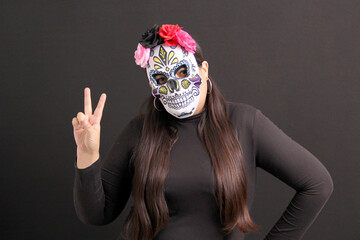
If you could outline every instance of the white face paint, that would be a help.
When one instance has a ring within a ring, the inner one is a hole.
[[[163,105],[167,112],[178,118],[185,118],[193,115],[199,102],[200,96],[200,85],[202,81],[201,77],[199,73],[198,66],[195,57],[192,53],[188,52],[182,47],[178,45],[176,46],[170,46],[162,44],[151,49],[150,56],[146,69],[148,77],[152,87],[152,92],[153,96],[162,99]],[[186,67],[187,73],[185,77],[181,78],[177,78],[176,75],[177,71],[182,67]],[[159,74],[164,75],[168,80],[164,83],[158,83],[155,76]]]

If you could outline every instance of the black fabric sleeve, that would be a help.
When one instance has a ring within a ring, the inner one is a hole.
[[[333,183],[330,174],[320,161],[311,153],[288,136],[257,108],[254,118],[253,133],[254,148],[257,166],[265,170],[296,190],[296,193],[278,221],[275,224],[265,238],[265,240],[286,240],[290,239],[294,240],[301,239],[311,225],[315,220],[332,193],[333,189]]]
[[[104,225],[109,223],[116,219],[123,210],[130,196],[132,183],[132,171],[129,163],[133,149],[139,135],[135,120],[131,120],[119,135],[107,154],[105,158],[100,157],[98,160],[88,167],[83,169],[77,169],[76,160],[74,164],[75,172],[73,194],[74,204],[77,216],[83,223],[93,225]]]

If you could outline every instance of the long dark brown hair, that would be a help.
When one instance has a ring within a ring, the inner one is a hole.
[[[132,184],[132,195],[134,199],[134,203],[124,225],[125,238],[137,240],[151,240],[158,234],[160,230],[169,223],[169,213],[164,194],[164,182],[169,170],[169,159],[171,148],[177,138],[177,128],[171,123],[169,115],[163,108],[161,103],[157,104],[157,108],[162,108],[163,111],[159,111],[154,108],[152,95],[150,95],[141,107],[145,109],[141,138],[134,150],[131,162],[133,164],[134,172]],[[212,83],[212,91],[206,96],[205,113],[200,118],[197,129],[203,143],[210,155],[215,172],[216,180],[216,196],[220,211],[219,217],[223,226],[221,229],[225,234],[229,234],[235,226],[245,233],[258,230],[259,226],[252,221],[247,208],[247,181],[242,150],[237,136],[237,132],[229,119],[227,102],[217,87],[214,81],[210,79]],[[204,60],[201,48],[197,43],[195,56],[199,68]]]

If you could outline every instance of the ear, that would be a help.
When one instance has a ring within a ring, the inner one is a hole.
[[[205,75],[207,79],[208,75],[209,65],[207,61],[203,61],[202,64],[199,69],[201,73]]]
[[[152,87],[152,86],[149,80],[149,85],[151,89]]]

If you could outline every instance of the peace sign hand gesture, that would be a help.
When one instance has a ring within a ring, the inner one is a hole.
[[[72,120],[73,129],[75,141],[77,145],[77,168],[85,168],[89,166],[99,158],[100,138],[100,123],[106,99],[106,95],[107,94],[103,93],[100,98],[94,113],[92,111],[91,96],[89,88],[84,88],[84,113],[78,111],[77,117],[74,117]]]

